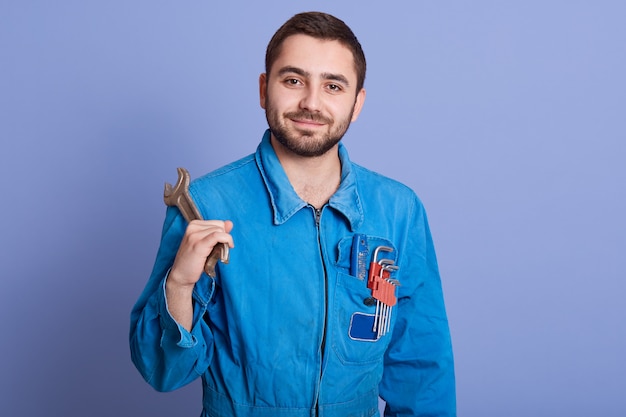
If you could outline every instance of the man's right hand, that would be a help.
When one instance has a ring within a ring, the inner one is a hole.
[[[191,330],[193,315],[192,294],[195,283],[200,279],[207,258],[216,244],[223,243],[228,244],[230,248],[234,248],[233,236],[229,234],[234,224],[230,221],[210,220],[193,220],[188,224],[166,283],[166,296],[170,313],[176,321],[188,330]]]

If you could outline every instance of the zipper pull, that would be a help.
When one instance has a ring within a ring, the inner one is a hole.
[[[319,226],[320,224],[322,210],[320,209],[314,208],[315,214],[315,220],[316,226]]]

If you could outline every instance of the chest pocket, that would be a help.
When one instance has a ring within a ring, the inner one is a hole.
[[[334,298],[333,331],[332,346],[334,351],[342,362],[348,364],[363,364],[381,361],[389,343],[394,323],[393,308],[390,317],[389,332],[379,337],[373,329],[376,310],[376,302],[372,298],[372,292],[367,286],[367,272],[372,261],[375,249],[380,246],[391,248],[392,252],[379,252],[378,261],[382,258],[389,259],[396,263],[397,257],[397,252],[392,242],[387,239],[367,236],[368,254],[366,258],[366,275],[358,274],[358,269],[350,265],[358,260],[352,248],[352,238],[343,239],[339,246],[338,268]]]

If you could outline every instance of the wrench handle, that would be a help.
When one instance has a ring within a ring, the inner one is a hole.
[[[206,274],[213,278],[215,277],[215,268],[218,261],[227,264],[229,261],[229,246],[225,243],[218,243],[212,250],[206,260],[204,270]]]

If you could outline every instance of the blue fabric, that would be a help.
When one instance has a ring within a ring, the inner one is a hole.
[[[351,163],[343,144],[338,148],[343,170],[340,187],[320,213],[299,198],[291,186],[273,150],[267,131],[255,153],[192,182],[189,191],[205,219],[231,219],[235,225],[232,232],[236,247],[230,252],[230,264],[218,264],[215,280],[203,274],[194,291],[194,323],[190,333],[174,321],[168,311],[163,287],[187,225],[176,208],[167,208],[160,247],[151,277],[131,314],[130,344],[132,360],[142,375],[156,390],[171,391],[201,377],[204,389],[204,416],[215,416],[376,416],[378,394],[387,402],[386,416],[455,416],[455,391],[452,351],[436,258],[424,208],[414,192],[404,185]],[[371,252],[380,244],[394,249],[385,257],[393,259],[400,269],[391,273],[400,283],[388,333],[375,341],[351,337],[352,316],[359,312],[359,321],[374,314],[375,306],[364,302],[371,294],[366,281],[350,274],[353,235],[364,234]]]

